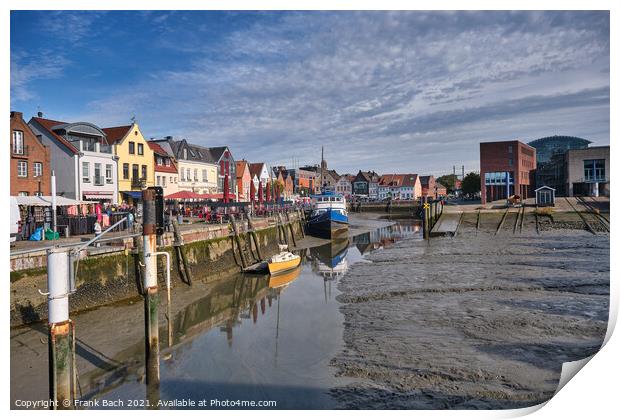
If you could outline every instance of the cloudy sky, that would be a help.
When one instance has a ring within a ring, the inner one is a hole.
[[[89,121],[101,126],[123,125],[135,116],[147,138],[171,135],[207,146],[230,145],[236,158],[291,165],[293,158],[303,164],[320,161],[320,146],[324,145],[329,166],[341,172],[371,169],[381,172],[447,173],[455,165],[477,170],[479,141],[521,139],[525,141],[556,134],[581,136],[600,145],[609,144],[610,33],[608,12],[329,12],[44,12],[11,12],[11,107],[29,117],[41,110],[47,118],[71,121]]]

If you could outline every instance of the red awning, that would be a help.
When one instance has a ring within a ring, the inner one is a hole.
[[[219,193],[221,194],[197,194],[199,199],[207,199],[222,200],[223,198],[223,194]]]

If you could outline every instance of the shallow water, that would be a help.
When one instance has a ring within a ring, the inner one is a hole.
[[[168,344],[168,331],[165,319],[160,319],[161,364],[159,389],[147,389],[144,378],[144,351],[142,321],[142,302],[104,307],[75,317],[78,339],[78,367],[83,400],[124,400],[126,409],[128,400],[136,400],[139,408],[150,400],[214,400],[276,401],[276,408],[330,408],[337,404],[328,391],[335,386],[346,385],[347,380],[338,377],[330,362],[343,348],[344,317],[336,300],[338,282],[352,264],[362,261],[369,251],[389,246],[401,238],[420,237],[420,226],[407,220],[396,224],[356,236],[349,240],[337,241],[301,251],[302,265],[297,271],[279,277],[238,275],[204,288],[198,287],[175,293],[173,300],[175,312],[172,318],[172,344]],[[45,327],[38,325],[12,333],[12,371],[25,368],[17,351],[36,352],[44,359],[46,347],[36,342]],[[47,367],[45,362],[43,366],[30,366],[29,376],[19,379],[12,374],[12,382],[18,386],[11,392],[12,400],[18,398],[29,399],[46,394]],[[98,336],[93,331],[102,330],[106,318],[116,320],[117,330]],[[27,384],[38,377],[39,381],[36,392]]]

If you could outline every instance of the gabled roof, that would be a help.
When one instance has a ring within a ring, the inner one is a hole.
[[[149,147],[154,153],[155,157],[155,172],[177,173],[177,168],[173,158],[169,153],[165,151],[159,143],[150,141],[146,141]],[[157,156],[167,157],[170,161],[170,166],[162,165],[157,165]]]
[[[386,174],[381,176],[379,180],[379,185],[385,186],[402,187],[414,187],[418,178],[418,174]]]
[[[38,117],[33,117],[30,121],[35,121],[38,125],[47,131],[50,135],[75,154],[79,153],[79,150],[68,141],[61,136],[55,133],[51,128],[60,125],[64,125],[68,124],[65,122],[54,120],[46,119]]]
[[[428,187],[431,179],[435,179],[434,178],[433,174],[428,176],[420,176],[420,181],[422,186],[424,187]]]
[[[235,162],[236,166],[236,174],[237,178],[239,178],[243,176],[243,174],[247,168],[249,173],[249,169],[248,162],[244,160],[240,160]]]
[[[133,126],[134,125],[128,125],[126,126],[119,126],[115,127],[103,128],[102,131],[106,134],[107,138],[108,144],[115,144],[120,142],[126,135]]]
[[[259,179],[263,168],[265,164],[261,162],[259,163],[250,163],[249,166],[251,176],[253,177],[256,175]]]

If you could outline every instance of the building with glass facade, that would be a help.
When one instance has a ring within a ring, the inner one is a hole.
[[[567,150],[579,150],[586,149],[591,142],[582,138],[570,136],[556,136],[558,135],[541,138],[527,143],[536,149],[537,163],[535,182],[537,187],[548,186],[554,188],[557,196],[563,196],[567,195],[565,174],[566,176],[565,157]]]

